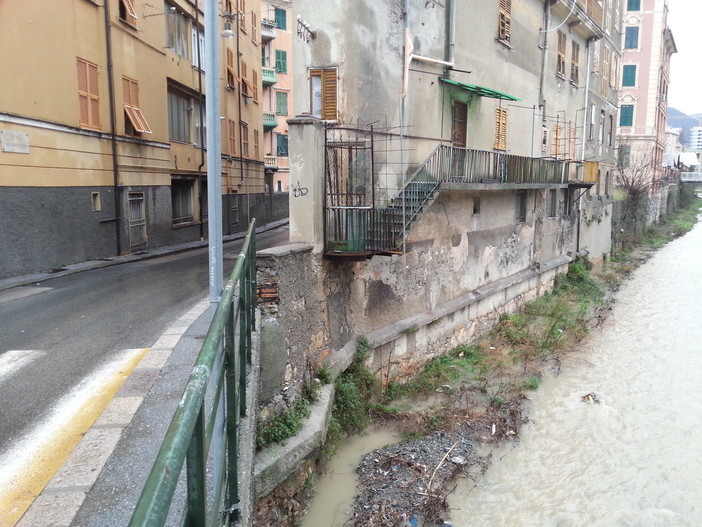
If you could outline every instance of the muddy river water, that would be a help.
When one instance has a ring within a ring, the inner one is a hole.
[[[702,225],[698,225],[690,233],[657,251],[622,287],[609,317],[600,329],[593,330],[580,351],[566,358],[560,376],[545,379],[538,391],[530,392],[529,423],[523,427],[519,442],[494,452],[492,465],[478,483],[464,480],[449,498],[452,526],[594,527],[629,526],[702,526]],[[353,475],[342,482],[335,478],[333,472],[353,472],[352,463],[359,463],[362,453],[381,446],[389,437],[363,438],[351,444],[337,461],[341,465],[317,483],[318,496],[303,526],[343,525],[344,510],[353,496]],[[600,404],[583,401],[583,394],[596,393]]]
[[[594,330],[586,341],[584,350],[568,360],[560,376],[546,380],[532,398],[529,413],[532,422],[523,428],[519,445],[495,453],[496,460],[476,487],[472,482],[455,491],[450,500],[454,525],[508,526],[702,526],[702,226],[698,224],[693,231],[656,252],[620,290],[611,315],[600,330]],[[585,403],[581,396],[594,391],[601,400],[600,404]]]

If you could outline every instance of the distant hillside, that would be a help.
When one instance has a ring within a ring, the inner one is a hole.
[[[673,128],[682,128],[681,141],[684,144],[687,139],[689,131],[691,127],[700,126],[700,120],[702,114],[687,115],[674,108],[668,107],[668,113],[667,126]]]

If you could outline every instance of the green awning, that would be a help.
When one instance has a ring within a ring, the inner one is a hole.
[[[493,98],[512,101],[519,101],[520,99],[504,93],[485,87],[469,84],[462,83],[441,77],[439,80],[444,83],[459,87],[465,90],[483,97]]]

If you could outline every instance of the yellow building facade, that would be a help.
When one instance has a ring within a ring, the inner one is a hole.
[[[147,2],[140,0],[30,0],[0,3],[0,41],[4,74],[0,83],[0,239],[0,278],[61,267],[66,264],[201,239],[207,234],[207,190],[205,94],[204,1],[174,0]],[[225,235],[244,230],[254,216],[259,224],[276,215],[264,178],[261,52],[261,6],[258,0],[219,1],[220,29],[227,38],[220,38],[220,94],[221,98],[223,229]]]

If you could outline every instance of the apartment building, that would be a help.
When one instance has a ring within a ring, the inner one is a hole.
[[[0,83],[0,224],[0,277],[43,271],[76,262],[108,257],[207,237],[207,213],[206,108],[203,1],[173,0],[150,2],[139,0],[65,0],[53,2],[29,1],[0,3],[0,43],[4,51],[4,75]],[[260,4],[258,0],[222,0],[219,5],[221,39],[220,60],[223,226],[224,235],[246,229],[250,218],[275,218],[277,208],[266,191],[264,173]]]
[[[662,161],[666,146],[667,98],[670,81],[670,61],[672,54],[677,51],[672,32],[668,26],[668,0],[626,0],[623,16],[623,29],[621,91],[619,97],[619,118],[618,125],[620,158],[623,164],[644,163],[650,166],[649,193],[652,201],[648,221],[655,221],[659,216],[662,186],[658,183],[664,175]]]
[[[293,17],[290,0],[265,1],[261,1],[261,35],[262,47],[261,52],[263,88],[263,121],[264,131],[263,144],[267,186],[272,193],[288,192],[290,187],[289,174],[289,156],[287,118],[293,115],[292,100],[293,79],[292,42],[295,21]]]

